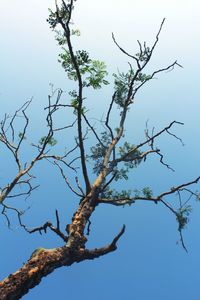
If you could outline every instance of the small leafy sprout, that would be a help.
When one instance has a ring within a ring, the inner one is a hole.
[[[142,190],[143,195],[147,198],[149,199],[152,198],[153,194],[152,190],[148,187],[144,187]]]
[[[136,54],[136,58],[137,56],[138,58],[142,63],[143,61],[146,62],[148,60],[151,54],[151,51],[149,47],[145,47],[145,49],[140,51],[140,52]]]
[[[49,22],[50,28],[54,30],[59,23],[59,17],[66,24],[69,19],[69,11],[65,9],[64,5],[62,5],[58,12],[54,12],[50,9],[48,9],[49,11],[49,18],[47,20],[48,24]],[[67,6],[69,7],[69,3]]]
[[[55,146],[57,144],[57,140],[53,137],[49,137],[47,141],[47,137],[45,136],[43,137],[39,140],[39,143],[41,146],[45,143],[49,144],[51,146]]]
[[[81,34],[80,30],[78,29],[72,29],[72,30],[71,34],[76,36],[80,36]]]
[[[129,199],[131,196],[131,190],[125,190],[119,191],[121,192],[114,190],[116,189],[110,189],[109,185],[106,190],[102,193],[102,196],[108,199],[113,199],[117,200],[120,199],[118,200]]]
[[[192,210],[191,206],[187,206],[183,208],[180,208],[176,214],[176,220],[177,220],[179,225],[178,230],[180,231],[185,228],[185,227],[189,221],[189,216]]]
[[[19,139],[25,139],[23,140],[27,139],[25,135],[23,134],[25,133],[20,132],[18,135]]]
[[[200,194],[197,190],[196,192],[196,200],[199,201],[200,201]]]
[[[134,72],[132,69],[127,72],[127,73],[122,72],[118,72],[118,74],[113,74],[114,80],[114,89],[116,93],[115,99],[115,103],[117,104],[119,108],[122,107],[124,107],[127,96],[130,83],[134,76]]]
[[[141,196],[141,191],[137,189],[135,189],[133,190],[134,194],[134,198],[137,198]]]
[[[31,255],[30,259],[31,259],[36,256],[40,253],[46,249],[42,248],[38,248],[36,249],[35,249]]]
[[[139,73],[136,79],[136,81],[138,81],[142,83],[151,79],[153,77],[151,75],[147,75],[143,73]]]

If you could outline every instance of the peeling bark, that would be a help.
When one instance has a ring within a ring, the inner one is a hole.
[[[42,279],[44,277],[53,272],[57,268],[64,266],[69,266],[76,262],[80,262],[87,259],[91,260],[114,251],[117,249],[116,243],[125,231],[125,225],[117,235],[110,244],[101,248],[96,248],[92,250],[81,248],[77,250],[72,247],[65,245],[65,246],[53,249],[42,249],[33,253],[31,257],[23,267],[0,282],[0,300],[15,300],[20,299],[23,295],[27,294],[30,289],[38,285]]]
[[[0,283],[0,300],[9,300],[20,299],[24,295],[32,288],[39,284],[42,278],[46,276],[52,272],[57,268],[64,266],[68,266],[72,264],[76,259],[75,255],[70,253],[70,249],[65,246],[58,248],[49,250],[45,249],[38,252],[38,254],[33,255],[24,265],[23,267],[16,272],[10,275],[1,282]]]

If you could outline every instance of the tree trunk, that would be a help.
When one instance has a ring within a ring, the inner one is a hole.
[[[68,266],[72,264],[76,261],[77,257],[76,253],[72,253],[68,247],[64,246],[59,248],[49,250],[45,249],[41,249],[37,251],[31,257],[23,267],[16,272],[10,275],[1,282],[0,283],[0,300],[13,300],[20,299],[24,295],[32,288],[39,284],[39,283],[43,277],[48,275],[56,269],[62,266]]]

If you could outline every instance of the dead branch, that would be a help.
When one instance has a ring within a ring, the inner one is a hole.
[[[88,249],[83,250],[83,255],[84,259],[94,259],[106,254],[107,254],[116,250],[117,248],[117,243],[121,236],[124,234],[125,230],[125,225],[123,225],[123,226],[119,233],[118,234],[109,245],[105,246],[101,248],[96,248],[92,250],[88,250]]]
[[[68,240],[68,237],[64,235],[62,231],[60,229],[60,222],[59,217],[57,209],[55,212],[56,216],[56,227],[54,227],[52,223],[48,221],[41,226],[37,227],[36,227],[32,229],[25,228],[27,232],[31,234],[37,232],[39,232],[41,235],[43,231],[46,235],[48,228],[61,238],[66,244]]]
[[[84,195],[82,192],[81,194],[76,191],[72,186],[67,178],[64,173],[64,171],[60,165],[55,161],[54,160],[54,164],[58,167],[63,178],[65,182],[71,191],[76,195],[82,198]],[[82,190],[82,189],[79,188],[79,190],[83,191]],[[77,184],[77,181],[76,182]]]

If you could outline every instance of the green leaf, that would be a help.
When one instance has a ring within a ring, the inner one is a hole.
[[[27,139],[25,135],[23,134],[25,133],[20,132],[18,135],[19,139],[23,139],[23,140]]]
[[[153,194],[152,190],[148,187],[144,187],[142,190],[143,195],[147,198],[149,199],[152,198]]]
[[[57,144],[57,140],[53,137],[49,137],[49,138],[46,136],[42,137],[39,141],[39,144],[42,145],[46,144],[45,143],[50,145],[51,146],[55,146]]]
[[[76,36],[80,36],[81,34],[80,30],[78,29],[72,29],[71,34]]]
[[[187,205],[189,206],[183,207],[181,207],[176,214],[176,218],[178,222],[179,226],[179,231],[180,231],[185,228],[186,225],[189,221],[189,216],[192,210],[191,206]]]

